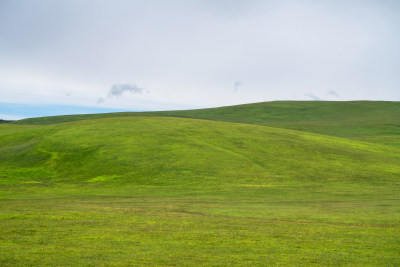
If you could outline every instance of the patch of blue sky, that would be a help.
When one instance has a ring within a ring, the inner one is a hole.
[[[38,105],[26,104],[4,103],[0,103],[0,119],[9,120],[16,120],[26,118],[36,117],[51,116],[60,115],[83,114],[104,113],[128,111],[125,109],[115,109],[109,108],[91,107],[79,106],[57,105]]]

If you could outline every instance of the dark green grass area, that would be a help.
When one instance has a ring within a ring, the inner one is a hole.
[[[202,266],[286,266],[291,265],[314,266],[395,266],[400,264],[400,148],[390,145],[367,142],[370,137],[365,136],[357,140],[252,124],[165,117],[128,117],[120,118],[87,119],[73,122],[44,125],[0,124],[0,266],[50,265],[55,266],[151,265]],[[391,135],[389,144],[396,140]]]
[[[98,114],[76,115],[34,118],[16,121],[17,124],[39,124],[43,125],[80,120],[115,117],[146,116],[159,116],[193,118],[220,121],[246,123],[298,130],[335,136],[359,139],[399,147],[400,139],[400,102],[370,101],[351,101],[345,102],[323,101],[275,101],[207,109],[176,111],[152,112],[131,112]]]

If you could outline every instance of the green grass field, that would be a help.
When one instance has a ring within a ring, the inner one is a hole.
[[[316,102],[270,102],[202,110],[60,116],[28,119],[0,125],[0,266],[77,266],[130,265],[221,266],[399,266],[400,260],[400,102]]]

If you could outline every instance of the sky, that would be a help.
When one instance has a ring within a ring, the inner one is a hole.
[[[400,101],[400,1],[394,0],[177,0],[108,0],[0,0],[0,118],[7,119],[86,112],[166,110],[204,108],[265,101],[284,100],[377,100]]]

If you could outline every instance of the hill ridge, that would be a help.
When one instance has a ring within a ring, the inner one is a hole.
[[[175,111],[131,112],[57,116],[27,119],[14,122],[14,124],[39,124],[44,125],[71,121],[113,117],[178,117],[253,124],[318,133],[328,135],[342,137],[400,147],[400,102],[376,101],[346,101],[342,102],[324,101],[274,101],[206,109]]]

